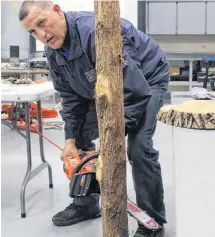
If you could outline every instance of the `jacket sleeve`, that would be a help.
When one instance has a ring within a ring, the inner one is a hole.
[[[140,120],[146,108],[148,103],[151,96],[151,93],[149,85],[146,79],[143,74],[140,63],[137,51],[134,42],[126,36],[123,36],[122,44],[123,42],[122,56],[124,60],[123,67],[124,92],[124,96],[125,124],[126,128],[128,131],[133,128],[138,126]]]
[[[62,108],[60,111],[60,113],[65,124],[64,131],[65,129],[65,139],[73,138],[74,139],[78,137],[79,137],[81,127],[85,119],[89,101],[86,99],[80,96],[72,90],[71,86],[70,86],[68,81],[64,78],[63,74],[56,70],[51,68],[50,71],[51,76],[52,80],[55,90],[59,92],[60,96],[62,99]]]
[[[124,60],[123,69],[123,73],[124,95],[124,110],[125,126],[126,132],[138,126],[140,120],[145,110],[151,96],[150,88],[148,83],[142,72],[140,62],[136,48],[135,44],[132,39],[122,34],[122,44],[123,42],[122,56]],[[94,37],[95,39],[94,33],[91,34],[90,45],[89,54],[94,64],[96,60],[95,49],[95,43]]]

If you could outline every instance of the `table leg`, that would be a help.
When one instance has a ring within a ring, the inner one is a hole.
[[[14,113],[14,107],[15,109],[14,101],[12,104],[11,118],[12,123],[15,127],[16,123],[14,121],[14,115],[16,118],[16,108]],[[15,116],[14,114],[15,112]]]
[[[209,62],[206,62],[206,71],[204,80],[203,84],[203,88],[207,89],[208,80],[209,70]]]
[[[25,193],[26,187],[29,181],[33,178],[40,172],[44,169],[48,167],[49,181],[49,188],[53,188],[52,174],[52,170],[50,165],[45,159],[43,145],[43,139],[40,135],[39,137],[40,149],[42,164],[37,167],[33,170],[32,169],[32,163],[31,148],[31,144],[30,127],[27,125],[30,124],[29,111],[29,104],[30,103],[26,102],[24,103],[25,111],[26,131],[26,136],[23,135],[26,140],[27,148],[27,160],[28,162],[27,167],[27,171],[24,180],[22,184],[20,195],[21,209],[21,217],[24,218],[26,217],[25,202]],[[38,124],[39,130],[42,134],[42,126],[41,107],[41,103],[40,101],[37,103],[38,107]],[[17,130],[17,132],[21,133]]]
[[[24,218],[26,217],[25,204],[25,193],[26,187],[30,177],[31,173],[32,165],[31,148],[31,144],[30,127],[28,126],[26,126],[26,136],[27,154],[27,162],[28,160],[27,171],[24,180],[22,184],[20,196],[21,206],[21,217]],[[24,103],[25,109],[25,119],[27,123],[28,125],[30,120],[29,117],[29,103],[27,102]]]
[[[193,76],[193,61],[189,61],[189,92],[192,88],[192,84]]]
[[[46,164],[48,168],[49,182],[49,187],[52,188],[53,188],[53,187],[52,170],[50,165],[45,159],[43,143],[43,137],[39,135],[40,152],[41,157],[42,161],[42,162]],[[41,101],[39,101],[37,102],[38,118],[38,129],[41,134],[42,132],[42,122],[41,105]]]
[[[7,121],[2,120],[1,122],[5,125],[13,129],[19,134],[26,140],[27,150],[27,169],[21,188],[20,194],[21,212],[21,217],[24,218],[26,217],[25,202],[25,195],[26,187],[29,181],[34,178],[37,174],[41,172],[43,169],[48,168],[49,180],[49,187],[53,189],[52,170],[50,165],[45,159],[43,145],[43,138],[39,135],[40,151],[42,163],[42,164],[37,167],[33,170],[32,169],[32,165],[31,144],[31,137],[30,132],[31,134],[29,123],[30,125],[29,106],[29,102],[23,102],[25,111],[25,116],[26,126],[25,131],[26,129],[26,135],[23,134],[15,125],[12,119],[12,124]],[[41,106],[41,102],[39,101],[37,102],[38,108],[38,118],[39,130],[42,134],[42,125]],[[11,116],[14,118],[14,115]],[[15,117],[17,116],[16,114]]]
[[[55,92],[52,97],[52,107],[54,108],[56,104],[56,97]]]

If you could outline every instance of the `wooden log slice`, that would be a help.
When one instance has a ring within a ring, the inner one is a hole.
[[[193,129],[203,129],[210,130],[215,129],[215,101],[213,100],[188,100],[181,104],[178,104],[163,106],[160,110],[157,116],[158,120],[166,124],[178,127]]]

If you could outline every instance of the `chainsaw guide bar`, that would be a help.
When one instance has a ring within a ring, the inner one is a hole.
[[[127,212],[140,223],[146,227],[148,229],[155,231],[159,229],[160,227],[160,225],[151,217],[144,211],[142,210],[138,207],[128,198],[127,201]]]

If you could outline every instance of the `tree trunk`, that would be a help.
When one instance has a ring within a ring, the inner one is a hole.
[[[128,237],[127,195],[126,184],[126,163],[125,140],[124,115],[123,79],[122,70],[122,49],[120,24],[119,1],[111,1],[95,0],[95,12],[96,20],[95,24],[96,60],[96,71],[97,75],[96,92],[96,97],[95,95],[99,128],[100,146],[100,154],[97,165],[97,180],[100,182],[103,231],[103,237]]]
[[[168,105],[161,108],[158,114],[158,120],[166,124],[171,125],[178,127],[180,127],[192,129],[203,129],[208,130],[215,129],[215,101],[211,100],[188,100],[182,104],[176,105]]]

